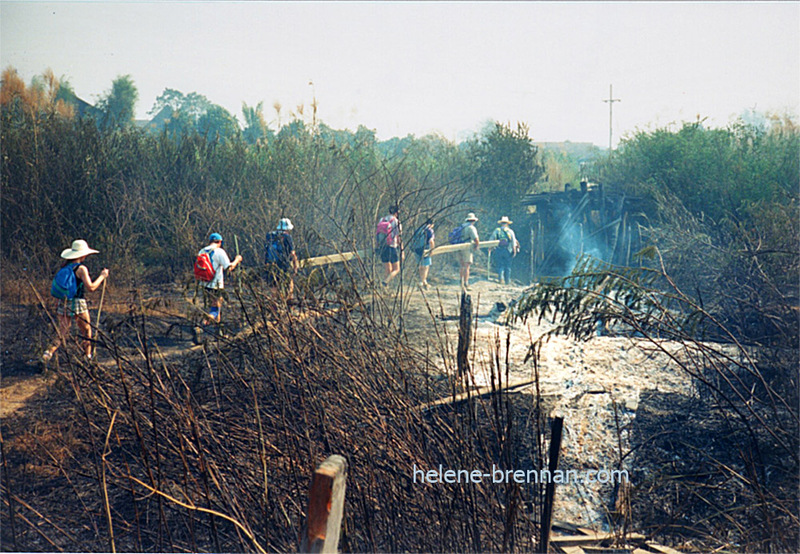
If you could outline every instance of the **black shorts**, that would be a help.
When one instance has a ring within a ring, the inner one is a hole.
[[[227,298],[227,296],[224,289],[217,289],[206,287],[204,287],[204,302],[209,305],[215,304],[220,298],[225,299]]]
[[[276,287],[284,283],[288,282],[291,278],[289,271],[275,264],[266,264],[264,277],[268,287]]]
[[[398,249],[395,247],[384,246],[381,250],[380,256],[383,263],[394,263],[399,262],[399,258]]]

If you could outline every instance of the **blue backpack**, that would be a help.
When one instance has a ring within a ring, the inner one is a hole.
[[[273,263],[278,264],[283,262],[285,258],[284,249],[284,241],[281,233],[273,231],[268,233],[266,237],[265,260],[265,263]]]
[[[78,283],[75,273],[75,268],[81,264],[75,263],[71,263],[59,270],[56,274],[52,282],[51,289],[51,295],[58,299],[72,299],[77,295]]]
[[[463,242],[463,230],[469,225],[460,225],[449,233],[448,237],[450,244],[459,244]]]

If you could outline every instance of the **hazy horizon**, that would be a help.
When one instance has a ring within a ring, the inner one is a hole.
[[[275,102],[282,104],[284,124],[302,104],[309,120],[313,98],[318,102],[317,119],[334,128],[355,130],[359,125],[375,130],[379,139],[435,133],[459,141],[489,121],[525,122],[535,142],[588,142],[607,148],[609,130],[608,85],[614,85],[613,143],[627,133],[704,118],[712,126],[723,126],[749,110],[795,115],[800,111],[800,3],[581,3],[169,2],[0,2],[0,7],[0,58],[3,68],[13,66],[26,82],[47,69],[68,80],[78,96],[93,104],[120,75],[130,75],[140,92],[135,117],[144,120],[164,88],[200,93],[241,120],[242,101],[253,107],[263,101],[265,118],[276,128]]]

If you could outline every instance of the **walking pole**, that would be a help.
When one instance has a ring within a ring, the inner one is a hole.
[[[237,273],[236,282],[236,287],[237,295],[240,296],[241,294],[241,286],[240,288],[241,280],[241,275]],[[238,241],[238,236],[234,235],[236,254],[237,258],[240,255]]]
[[[241,272],[236,274],[236,281],[235,288],[237,297],[241,306],[242,301],[241,296],[241,280],[242,276]],[[236,253],[237,258],[240,254],[238,240],[238,236],[234,234],[234,238]],[[241,310],[239,316],[239,322],[242,326],[244,319],[244,314]]]
[[[106,289],[106,281],[104,278],[102,285],[101,297],[97,315],[95,327],[97,332],[99,333],[99,329],[100,319],[101,314],[103,305],[105,291]],[[94,359],[96,351],[96,345],[97,343],[95,338],[92,345],[92,356]]]
[[[492,281],[492,279],[490,269],[491,257],[492,251],[490,248],[487,252],[487,279],[488,281]]]

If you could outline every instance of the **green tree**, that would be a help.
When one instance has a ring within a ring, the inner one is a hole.
[[[480,197],[480,203],[491,216],[512,215],[518,208],[522,196],[528,192],[544,173],[539,157],[538,149],[529,136],[529,130],[526,124],[518,123],[514,129],[511,125],[494,122],[483,134],[469,144],[470,155],[476,165],[475,176],[475,190]]]
[[[216,141],[229,139],[237,135],[240,131],[237,120],[226,110],[220,106],[216,105],[210,105],[198,119],[197,124],[197,132],[211,141]]]
[[[138,99],[138,91],[130,75],[125,75],[119,77],[112,82],[112,87],[98,100],[96,107],[99,111],[98,125],[105,130],[129,126],[133,124],[135,111],[135,106]]]

